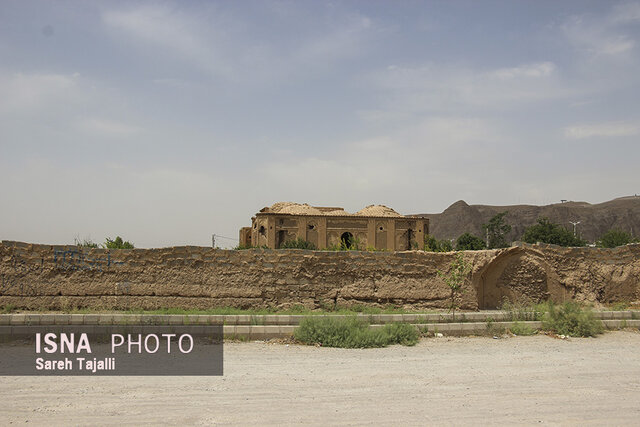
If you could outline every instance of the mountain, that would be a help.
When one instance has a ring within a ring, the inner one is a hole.
[[[577,226],[578,235],[590,242],[594,242],[603,234],[614,227],[630,233],[635,237],[640,236],[640,195],[617,198],[610,201],[598,204],[571,201],[543,206],[523,205],[501,206],[477,205],[469,205],[461,200],[454,203],[443,212],[439,214],[418,214],[430,218],[430,234],[439,239],[449,239],[456,238],[465,232],[469,232],[480,237],[484,237],[482,225],[487,223],[496,214],[505,211],[509,212],[504,219],[513,227],[507,238],[508,241],[519,240],[526,228],[536,223],[538,218],[543,217],[550,218],[551,222],[560,224],[570,230],[574,230],[571,222],[581,222]]]

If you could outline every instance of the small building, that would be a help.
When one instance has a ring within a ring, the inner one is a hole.
[[[280,202],[264,208],[253,217],[251,227],[242,227],[239,237],[240,244],[246,246],[264,246],[274,249],[280,248],[285,242],[300,238],[312,243],[318,250],[343,244],[363,250],[369,248],[394,251],[417,249],[422,248],[424,237],[429,231],[429,220],[425,217],[406,217],[383,205],[372,205],[352,214],[339,207],[317,207],[306,204]]]

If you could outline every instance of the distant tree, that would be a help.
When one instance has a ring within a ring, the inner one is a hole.
[[[456,250],[460,251],[463,250],[481,250],[486,248],[485,242],[482,238],[475,236],[467,232],[458,237],[456,244]]]
[[[586,242],[583,240],[578,238],[570,231],[558,224],[551,223],[548,218],[539,218],[536,224],[526,229],[522,237],[522,241],[529,243],[535,243],[539,242],[558,245],[568,247],[585,246]]]
[[[508,212],[504,211],[495,215],[490,219],[488,224],[483,224],[483,228],[488,236],[488,248],[491,249],[508,247],[509,245],[506,239],[506,234],[511,231],[511,225],[506,223],[505,218]]]
[[[440,240],[437,239],[433,236],[429,235],[425,235],[424,240],[424,250],[431,252],[448,252],[453,251],[453,247],[451,241],[446,239]]]
[[[596,243],[598,247],[609,248],[613,248],[619,246],[625,245],[631,243],[635,241],[632,236],[628,233],[618,229],[611,229],[600,237],[600,238]]]
[[[131,243],[127,241],[123,241],[123,239],[119,236],[118,236],[113,240],[108,237],[107,237],[105,242],[103,245],[104,248],[111,249],[134,249],[134,245]]]

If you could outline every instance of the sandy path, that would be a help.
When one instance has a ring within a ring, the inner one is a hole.
[[[194,425],[229,424],[364,424],[369,422],[416,425],[505,424],[639,424],[640,417],[640,333],[612,332],[595,339],[558,340],[543,336],[510,338],[497,340],[484,337],[424,339],[415,347],[396,346],[384,349],[349,350],[262,343],[234,343],[225,345],[225,377],[113,377],[109,378],[51,377],[0,377],[0,424],[59,425],[183,424]]]

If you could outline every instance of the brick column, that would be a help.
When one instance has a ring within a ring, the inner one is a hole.
[[[396,237],[396,233],[395,220],[393,219],[389,219],[388,221],[387,232],[387,249],[392,251],[396,250],[395,245]]]
[[[327,218],[325,217],[322,217],[318,218],[318,248],[321,249],[325,249],[327,246]]]
[[[267,246],[272,249],[275,249],[276,245],[276,218],[272,216],[268,216],[267,219]]]
[[[370,246],[375,248],[376,244],[375,240],[376,236],[376,220],[374,219],[368,219],[367,230],[367,246]]]

